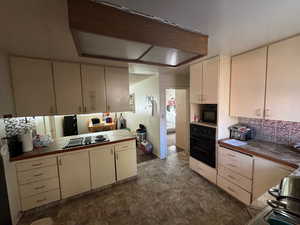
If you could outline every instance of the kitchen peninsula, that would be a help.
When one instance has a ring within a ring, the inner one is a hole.
[[[113,131],[101,132],[61,138],[56,140],[49,147],[45,147],[10,159],[15,165],[19,187],[18,185],[22,210],[27,210],[86,192],[93,190],[102,189],[113,184],[130,179],[135,178],[137,174],[136,147],[135,137],[127,130],[117,130]],[[108,136],[107,141],[99,143],[95,143],[69,148],[64,148],[71,138],[95,137],[101,135]]]

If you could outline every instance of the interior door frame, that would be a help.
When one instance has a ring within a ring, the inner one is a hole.
[[[169,89],[174,89],[176,90],[181,89],[186,90],[186,97],[187,105],[186,103],[187,111],[187,118],[186,118],[188,125],[186,130],[187,134],[187,137],[189,137],[189,131],[190,111],[190,97],[189,93],[190,89],[187,87],[167,87],[162,90],[160,97],[160,107],[161,111],[160,122],[160,159],[166,159],[168,156],[168,148],[167,131],[166,112],[166,90]],[[189,155],[189,149],[190,144],[189,142],[189,138],[187,138],[187,144],[186,142],[187,149],[185,149],[185,152]]]

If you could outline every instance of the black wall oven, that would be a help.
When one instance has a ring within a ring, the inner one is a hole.
[[[216,167],[216,128],[203,126],[199,125],[191,124],[190,127],[190,156],[214,168]]]

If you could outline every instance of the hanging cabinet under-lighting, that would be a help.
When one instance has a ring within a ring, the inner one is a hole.
[[[110,5],[99,1],[77,0],[68,0],[69,18],[69,23],[79,55],[85,57],[92,57],[132,62],[168,66],[178,66],[193,60],[207,55],[207,47],[208,37],[198,32],[187,30],[167,22],[126,9]]]

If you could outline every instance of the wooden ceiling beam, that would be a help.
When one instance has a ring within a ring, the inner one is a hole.
[[[195,32],[190,31],[146,17],[140,15],[134,14],[112,7],[87,0],[68,0],[69,25],[72,30],[77,30],[127,40],[145,43],[156,46],[179,49],[187,52],[191,52],[203,56],[207,55],[208,47],[208,36]]]

